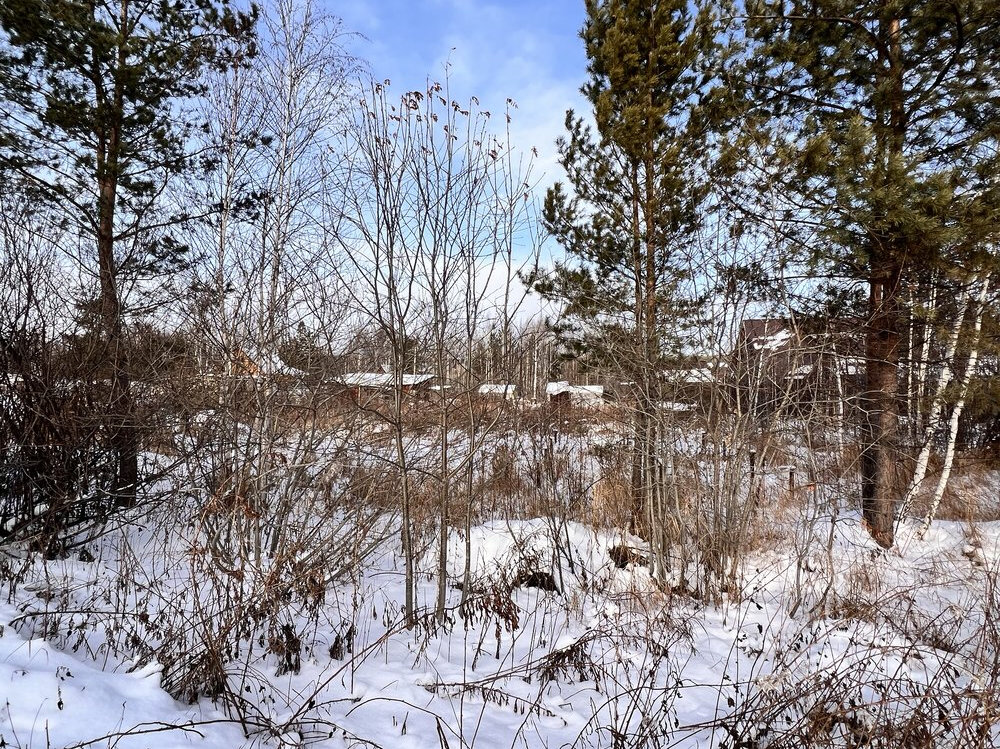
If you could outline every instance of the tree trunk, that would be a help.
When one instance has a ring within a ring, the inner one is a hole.
[[[138,443],[131,386],[127,348],[123,333],[122,308],[118,285],[118,271],[114,255],[115,230],[114,223],[117,195],[123,94],[120,82],[116,82],[113,94],[111,124],[107,129],[99,128],[96,158],[98,190],[98,212],[97,245],[99,274],[101,323],[112,370],[108,412],[110,445],[117,458],[117,477],[110,492],[115,505],[126,506],[134,503],[138,481]],[[127,4],[122,4],[123,28],[127,26]],[[124,45],[119,45],[119,54],[124,56]]]
[[[925,537],[938,510],[950,476],[954,460],[960,419],[965,403],[972,377],[974,375],[978,359],[984,309],[989,286],[989,277],[987,274],[981,282],[977,297],[969,355],[960,385],[958,399],[953,408],[949,423],[949,429],[945,455],[941,473],[930,506],[916,537],[921,539]]]
[[[896,508],[895,483],[897,465],[898,393],[897,370],[901,337],[899,328],[900,314],[899,285],[901,270],[896,262],[888,262],[877,265],[870,279],[869,322],[866,334],[866,391],[862,397],[861,453],[860,458],[862,507],[863,519],[874,540],[885,548],[890,548],[894,540],[893,532]]]
[[[439,319],[434,321],[437,329],[435,348],[435,372],[439,385],[443,386],[439,393],[439,436],[440,442],[439,451],[439,547],[436,616],[439,622],[445,621],[447,597],[448,548],[451,483],[451,473],[449,452],[450,444],[449,432],[450,428],[450,396],[443,387],[447,378],[446,346],[443,333],[444,319]],[[442,313],[435,312],[436,317]]]
[[[890,548],[894,541],[894,523],[897,504],[896,489],[899,388],[897,371],[901,341],[901,297],[902,259],[907,256],[903,238],[887,216],[880,217],[886,225],[869,236],[870,247],[868,327],[866,333],[866,391],[861,399],[863,407],[860,463],[863,519],[874,540],[883,547]],[[886,4],[886,16],[879,21],[879,37],[886,41],[880,56],[882,82],[887,93],[887,105],[880,115],[876,149],[881,165],[886,192],[897,188],[906,134],[906,120],[900,21]]]
[[[965,287],[960,294],[957,309],[945,352],[942,370],[938,378],[933,398],[920,437],[921,448],[919,452],[913,474],[908,485],[900,506],[900,515],[904,515],[909,509],[926,474],[932,449],[933,437],[940,425],[942,413],[945,403],[945,393],[954,376],[955,359],[968,305],[969,288]],[[974,277],[973,284],[977,281]]]

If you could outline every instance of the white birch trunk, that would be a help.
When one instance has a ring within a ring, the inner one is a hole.
[[[832,356],[833,362],[833,371],[835,387],[834,412],[834,416],[836,425],[835,429],[837,450],[838,459],[844,455],[845,431],[845,394],[843,384],[843,376],[841,370],[841,361],[834,347]]]
[[[950,476],[954,458],[960,417],[964,406],[972,376],[975,369],[978,357],[984,307],[990,279],[986,277],[981,284],[976,302],[974,326],[968,362],[961,381],[959,397],[952,411],[949,426],[948,440],[942,470],[928,511],[917,534],[918,539],[923,539],[928,531],[939,507]]]
[[[916,406],[914,416],[914,423],[918,431],[923,428],[926,423],[922,417],[921,405],[925,392],[927,377],[927,370],[930,351],[931,336],[930,330],[936,316],[936,309],[937,292],[932,280],[932,286],[929,299],[929,306],[923,324],[923,335],[915,385]]]
[[[954,377],[954,361],[960,336],[968,306],[969,289],[964,287],[959,298],[954,322],[947,345],[942,370],[937,382],[932,403],[923,426],[920,452],[917,459],[913,474],[909,482],[900,507],[900,516],[905,515],[911,507],[920,485],[925,477],[932,448],[933,435],[940,427],[946,389]],[[972,283],[976,283],[977,277],[974,277]]]

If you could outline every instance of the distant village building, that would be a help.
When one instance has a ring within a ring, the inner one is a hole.
[[[397,387],[401,386],[403,393],[414,395],[425,395],[430,392],[431,385],[433,378],[433,374],[403,374],[398,377],[394,373],[374,372],[355,372],[342,375],[334,379],[335,384],[340,385],[351,397],[360,402],[376,397],[387,397],[393,394]]]
[[[305,374],[302,370],[288,365],[277,354],[261,351],[249,351],[243,348],[237,348],[230,360],[230,375],[238,377],[265,378],[300,378]]]
[[[548,402],[557,406],[565,405],[588,408],[596,408],[604,402],[604,387],[600,385],[572,385],[565,381],[549,382],[546,386],[546,394]]]
[[[736,407],[741,411],[772,412],[779,410],[798,412],[810,410],[845,416],[845,406],[854,403],[863,389],[864,362],[862,333],[859,325],[850,321],[824,321],[823,327],[798,326],[788,319],[770,318],[743,320],[733,357],[732,380],[735,391]]]
[[[719,385],[725,383],[728,376],[728,369],[725,363],[716,361],[688,366],[679,366],[666,368],[660,372],[660,379],[663,386],[662,395],[664,399],[660,405],[664,410],[682,412],[707,408],[712,401],[712,396],[718,389]]]
[[[516,385],[505,383],[482,383],[477,390],[477,394],[484,398],[500,400],[513,400],[517,395],[517,389]]]

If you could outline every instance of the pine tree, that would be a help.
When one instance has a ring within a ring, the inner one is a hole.
[[[536,291],[565,303],[562,328],[571,330],[590,359],[616,369],[621,379],[634,383],[634,442],[632,476],[633,524],[637,527],[656,496],[655,441],[658,372],[669,353],[680,345],[671,331],[684,306],[679,291],[686,271],[681,261],[699,226],[707,185],[702,164],[709,144],[707,108],[713,85],[710,68],[719,51],[717,21],[711,5],[647,0],[587,0],[587,19],[581,33],[589,60],[589,81],[582,89],[593,108],[595,130],[573,112],[567,112],[567,136],[559,140],[560,161],[566,171],[571,190],[558,182],[546,195],[543,222],[565,249],[569,258],[547,276],[533,279]]]
[[[997,218],[996,151],[1000,98],[996,84],[1000,65],[1000,5],[990,0],[962,0],[957,3],[824,0],[764,0],[747,4],[747,37],[753,41],[747,67],[753,108],[767,115],[777,168],[790,197],[789,221],[821,227],[820,257],[849,279],[864,280],[869,291],[865,326],[866,385],[862,400],[860,473],[863,517],[875,541],[891,547],[900,486],[896,475],[898,460],[899,371],[907,284],[930,268],[965,263],[984,251]]]
[[[200,73],[206,66],[227,64],[225,39],[252,34],[254,13],[232,11],[227,0],[155,0],[149,3],[132,0],[5,0],[0,6],[0,26],[7,40],[0,44],[0,100],[9,114],[0,125],[0,174],[17,174],[28,180],[45,197],[65,210],[72,228],[93,248],[92,255],[83,254],[83,272],[97,276],[100,337],[112,371],[108,408],[108,438],[118,460],[117,477],[110,492],[120,504],[133,500],[138,483],[138,442],[124,325],[126,285],[155,270],[177,265],[185,248],[166,228],[187,217],[183,211],[163,212],[163,193],[170,178],[193,167],[196,155],[189,151],[190,137],[198,123],[184,115],[182,104],[202,92]]]

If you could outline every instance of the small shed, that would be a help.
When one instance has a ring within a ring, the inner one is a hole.
[[[356,399],[360,400],[375,396],[387,396],[393,393],[397,386],[401,386],[402,392],[409,394],[425,394],[429,391],[433,374],[404,374],[398,377],[394,373],[371,372],[354,372],[345,374],[336,378],[335,382],[348,390]]]
[[[587,408],[596,408],[604,402],[604,387],[600,385],[572,385],[565,381],[546,383],[546,395],[549,402],[555,405],[569,405]]]
[[[517,394],[517,388],[515,384],[501,383],[482,383],[477,390],[477,394],[481,397],[494,400],[513,400]]]

